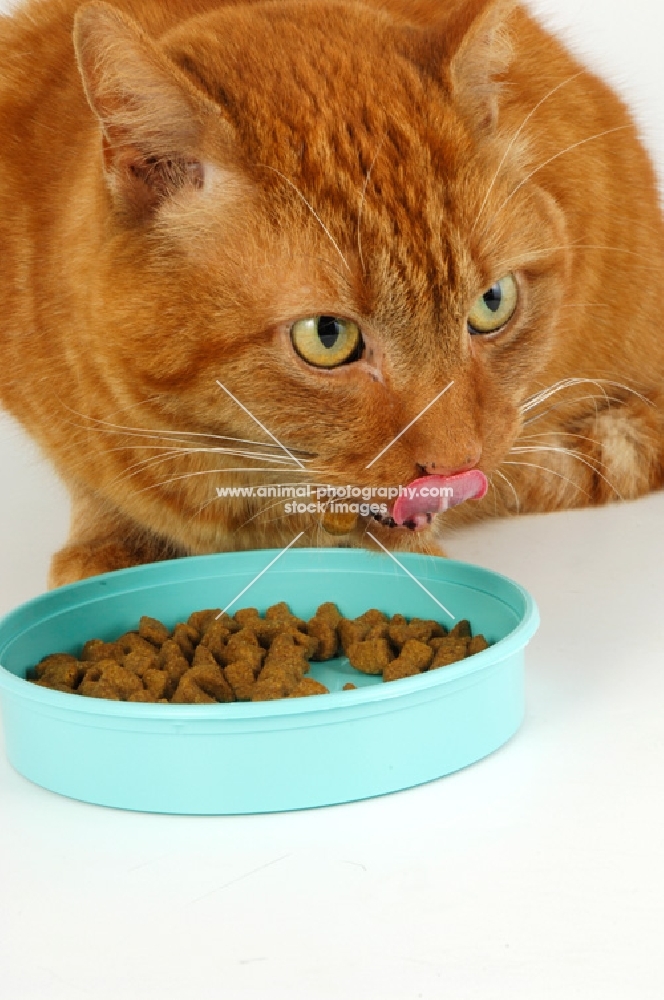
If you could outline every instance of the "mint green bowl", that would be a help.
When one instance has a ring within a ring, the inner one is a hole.
[[[312,665],[311,674],[330,687],[330,695],[267,702],[191,706],[103,701],[40,688],[25,680],[26,670],[51,651],[76,653],[91,636],[109,640],[136,626],[141,614],[155,617],[172,626],[198,608],[224,607],[279,554],[275,549],[181,559],[119,571],[51,591],[17,608],[0,622],[0,698],[8,758],[19,773],[45,788],[83,801],[134,810],[190,814],[227,814],[269,812],[335,804],[392,792],[436,779],[474,762],[500,747],[519,728],[524,708],[524,648],[540,622],[535,602],[519,584],[485,569],[436,557],[398,553],[399,562],[457,618],[465,618],[492,643],[489,649],[455,665],[391,683],[356,672],[344,658]],[[369,608],[450,622],[435,601],[386,555],[351,549],[289,549],[230,609],[253,606],[260,610],[285,599],[296,614],[308,619],[322,601],[335,601],[344,615],[355,617]],[[351,679],[359,690],[340,690]]]

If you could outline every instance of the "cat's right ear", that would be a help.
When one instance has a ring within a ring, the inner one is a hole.
[[[220,109],[189,80],[159,49],[144,31],[129,17],[104,2],[93,2],[80,7],[75,16],[73,37],[76,56],[86,96],[101,125],[104,171],[111,194],[119,210],[133,217],[148,216],[165,198],[186,187],[202,187],[204,180],[202,148],[204,136],[213,123],[216,145],[226,146],[231,160],[233,143],[232,127],[220,115]]]

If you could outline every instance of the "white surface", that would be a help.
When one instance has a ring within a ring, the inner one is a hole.
[[[0,997],[15,1000],[228,998],[232,1000],[443,1000],[661,1000],[664,990],[661,940],[664,923],[664,794],[664,654],[664,494],[626,506],[489,523],[456,537],[450,554],[502,571],[529,586],[539,603],[544,624],[528,650],[528,717],[517,737],[492,757],[443,781],[383,799],[310,812],[260,817],[189,818],[132,814],[75,803],[37,788],[18,776],[0,753]],[[66,536],[67,512],[63,491],[14,426],[0,423],[0,612],[43,589],[48,556]],[[635,99],[654,150],[662,140],[658,103],[662,92],[661,11],[655,0],[582,6],[575,0],[549,0],[545,5],[581,49],[591,53]]]

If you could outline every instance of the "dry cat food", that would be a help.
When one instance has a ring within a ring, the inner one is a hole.
[[[85,643],[78,657],[60,652],[45,657],[27,677],[40,686],[91,697],[137,702],[195,704],[246,701],[254,702],[329,693],[328,688],[307,675],[311,661],[329,660],[343,653],[356,670],[391,681],[446,666],[487,648],[488,644],[482,635],[472,636],[468,620],[460,621],[449,631],[435,621],[396,615],[391,617],[372,609],[354,619],[345,619],[333,603],[323,603],[308,622],[294,615],[284,601],[267,609],[263,618],[255,608],[241,609],[231,616],[215,609],[194,612],[171,630],[154,618],[142,616],[137,631],[129,631],[110,643],[94,637]],[[355,685],[347,682],[343,690],[355,689]]]

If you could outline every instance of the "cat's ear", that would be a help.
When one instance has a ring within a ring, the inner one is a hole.
[[[509,20],[517,5],[517,0],[468,0],[445,22],[442,32],[450,83],[456,101],[464,113],[480,131],[490,130],[497,120],[500,76],[508,70],[512,55],[509,31]]]
[[[166,197],[187,186],[201,187],[203,183],[202,142],[207,125],[214,119],[221,135],[230,125],[221,120],[219,108],[193,85],[132,19],[104,2],[92,2],[78,9],[74,23],[74,46],[86,96],[101,125],[104,169],[110,190],[119,208],[133,215],[147,215]]]

